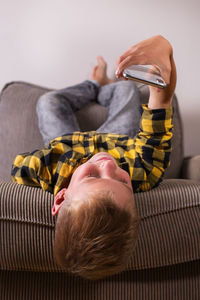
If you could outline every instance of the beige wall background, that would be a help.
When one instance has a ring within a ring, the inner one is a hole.
[[[59,88],[80,82],[89,76],[91,67],[95,64],[97,55],[102,54],[108,63],[108,72],[110,76],[114,73],[116,59],[130,46],[155,34],[162,34],[172,43],[177,67],[178,79],[176,93],[178,97],[183,120],[185,155],[200,154],[200,32],[200,0],[158,0],[139,1],[131,0],[86,0],[82,1],[56,0],[0,0],[0,66],[1,70],[0,83],[0,89],[9,81],[20,80],[53,88]]]

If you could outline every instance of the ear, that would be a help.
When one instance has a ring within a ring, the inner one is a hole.
[[[60,191],[59,191],[54,200],[54,204],[52,208],[52,215],[55,216],[58,212],[62,205],[64,200],[65,200],[65,196],[66,194],[67,188],[64,188]]]

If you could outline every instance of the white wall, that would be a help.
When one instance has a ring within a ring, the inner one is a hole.
[[[199,0],[145,0],[123,0],[82,0],[16,0],[0,0],[0,66],[1,70],[0,89],[7,81],[21,80],[53,88],[60,88],[83,80],[89,75],[91,67],[96,63],[96,55],[102,54],[109,64],[109,75],[113,74],[116,60],[130,45],[156,34],[161,34],[168,38],[173,45],[178,74],[178,82],[176,92],[179,100],[184,126],[185,155],[200,154],[200,140],[199,136],[200,126],[200,77],[199,73],[200,67],[200,4]]]

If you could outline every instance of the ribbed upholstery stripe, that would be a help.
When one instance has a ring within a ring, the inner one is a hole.
[[[54,233],[55,221],[51,215],[51,209],[53,201],[53,197],[51,194],[44,192],[40,189],[22,186],[8,182],[0,184],[1,193],[0,198],[1,225],[0,266],[5,269],[20,269],[31,270],[29,269],[44,270],[44,265],[47,270],[52,269],[57,269],[53,260],[53,249],[52,244]]]
[[[141,219],[140,234],[134,254],[130,261],[129,265],[125,269],[129,270],[153,268],[176,264],[199,259],[200,255],[200,211],[199,207],[200,197],[200,186],[198,183],[181,180],[165,180],[161,186],[147,193],[136,194],[135,199]],[[53,196],[49,193],[45,192],[40,189],[2,182],[0,185],[0,201],[1,225],[0,230],[1,234],[0,238],[1,242],[0,247],[0,263],[1,269],[12,270],[57,271],[60,270],[53,260],[53,247],[55,220],[51,215],[51,209],[53,202]]]
[[[194,260],[200,257],[200,204],[200,187],[199,183],[185,180],[165,180],[160,186],[160,187],[151,191],[152,192],[136,194],[135,198],[138,210],[142,221],[140,229],[140,238],[139,238],[135,253],[129,265],[129,269],[136,269],[147,268],[151,266],[156,267],[187,261]]]
[[[0,287],[2,300],[34,300],[38,299],[59,300],[129,300],[139,299],[152,300],[189,300],[199,300],[200,272],[200,262],[195,262],[182,264],[170,267],[135,271],[127,271],[107,279],[96,281],[90,281],[84,280],[78,277],[69,276],[62,273],[28,272],[6,271],[0,273]]]

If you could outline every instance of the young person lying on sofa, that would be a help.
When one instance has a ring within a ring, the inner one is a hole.
[[[162,90],[151,86],[148,105],[143,105],[140,125],[137,135],[133,129],[135,120],[139,115],[134,111],[139,109],[139,93],[134,83],[129,81],[112,82],[107,76],[106,69],[106,64],[102,57],[98,57],[98,64],[93,70],[90,79],[79,85],[47,93],[39,99],[37,109],[40,130],[44,140],[48,144],[44,149],[19,155],[15,158],[12,170],[12,180],[16,183],[39,187],[54,194],[55,198],[52,210],[53,216],[57,215],[54,250],[57,262],[68,271],[89,279],[97,279],[120,272],[125,268],[133,251],[137,239],[139,220],[134,201],[134,192],[147,191],[159,184],[168,165],[171,149],[172,127],[172,109],[171,105],[176,83],[176,71],[172,47],[168,41],[161,36],[155,36],[137,44],[129,49],[118,59],[116,73],[118,78],[122,77],[123,69],[133,64],[146,64],[155,66],[160,72],[167,84],[166,88]],[[107,107],[109,115],[105,122],[97,131],[85,132],[80,131],[74,112],[89,102],[95,99],[101,104]]]

